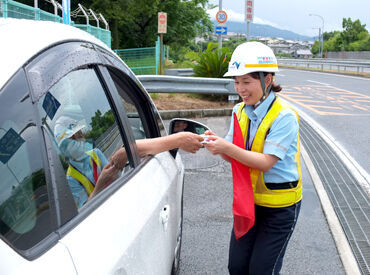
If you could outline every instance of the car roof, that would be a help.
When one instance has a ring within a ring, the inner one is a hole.
[[[111,52],[111,50],[108,46],[98,39],[84,31],[71,26],[53,22],[46,21],[26,20],[27,19],[0,18],[0,35],[1,39],[0,48],[0,90],[13,75],[31,58],[40,52],[54,44],[58,44],[64,41],[78,40],[91,42],[107,49]]]

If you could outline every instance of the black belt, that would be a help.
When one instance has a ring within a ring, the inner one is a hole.
[[[265,183],[266,187],[271,190],[287,189],[291,189],[296,187],[298,184],[298,180],[296,181],[280,183]]]

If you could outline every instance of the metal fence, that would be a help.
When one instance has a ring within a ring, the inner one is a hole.
[[[295,59],[281,58],[277,60],[280,67],[293,67],[299,69],[306,69],[322,71],[330,72],[345,73],[355,74],[370,77],[370,61],[359,60],[327,59],[322,59],[318,58],[312,59]],[[169,69],[165,70],[166,75],[181,76],[193,76],[193,69],[190,68],[182,69]]]
[[[370,61],[356,60],[331,59],[322,59],[318,58],[312,59],[288,59],[282,58],[277,60],[279,65],[307,69],[311,69],[325,71],[339,72],[354,73],[360,75],[370,75]]]
[[[51,21],[55,22],[62,23],[63,21],[62,17],[44,11],[37,8],[32,7],[12,0],[0,0],[0,17],[7,18],[14,18],[36,20],[47,21]],[[75,24],[72,21],[71,25],[87,32],[98,38],[111,48],[111,34],[109,30],[103,29],[89,25]]]
[[[155,47],[140,48],[126,49],[120,49],[114,50],[133,72],[137,75],[155,75],[159,73],[160,59],[160,43],[159,36]],[[164,46],[162,50],[163,52],[163,61],[164,63],[165,50]]]

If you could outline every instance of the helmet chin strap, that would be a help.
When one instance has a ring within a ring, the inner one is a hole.
[[[270,84],[266,89],[265,83],[264,74],[263,72],[259,72],[259,76],[263,93],[263,95],[259,101],[254,105],[254,108],[256,108],[265,100],[268,95],[270,91],[272,86],[272,81]]]

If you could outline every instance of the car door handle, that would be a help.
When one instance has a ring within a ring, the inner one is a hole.
[[[168,204],[164,206],[161,211],[160,215],[160,219],[165,229],[167,229],[168,220],[169,220],[170,207]]]

